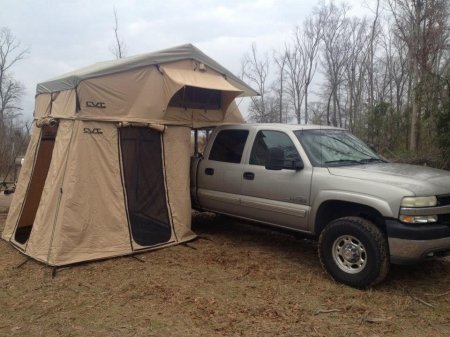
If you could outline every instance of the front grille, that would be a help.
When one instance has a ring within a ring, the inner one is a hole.
[[[441,196],[437,196],[438,204],[438,206],[443,206],[450,205],[450,195],[439,195]]]
[[[450,214],[443,214],[438,216],[438,220],[439,222],[448,226],[450,226]]]
[[[445,206],[450,205],[450,195],[439,195],[441,196],[437,196],[438,202],[438,206]],[[439,215],[438,220],[439,222],[444,224],[448,226],[450,226],[450,214],[441,214],[443,215]]]

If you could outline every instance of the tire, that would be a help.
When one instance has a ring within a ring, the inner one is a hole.
[[[368,288],[384,280],[388,273],[390,264],[387,241],[383,233],[379,228],[369,221],[358,217],[343,217],[335,220],[328,224],[322,232],[319,239],[318,251],[320,260],[324,269],[337,281],[356,288]]]

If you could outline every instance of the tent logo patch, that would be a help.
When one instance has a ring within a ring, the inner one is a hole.
[[[86,107],[89,108],[97,108],[104,109],[106,108],[106,104],[103,102],[86,101]]]
[[[103,132],[101,128],[84,128],[83,131],[84,133],[91,134],[103,134]]]

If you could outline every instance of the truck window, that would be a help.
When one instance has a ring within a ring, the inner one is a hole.
[[[256,136],[251,152],[249,164],[256,165],[265,166],[268,154],[270,148],[274,148],[278,147],[284,149],[285,159],[291,161],[296,161],[301,159],[292,141],[287,134],[279,131],[271,131],[267,130],[265,131],[259,131]]]
[[[217,161],[233,163],[240,163],[245,144],[248,136],[248,130],[221,130],[216,137],[209,156],[209,160],[213,160]]]

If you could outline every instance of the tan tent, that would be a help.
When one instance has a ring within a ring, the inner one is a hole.
[[[53,266],[59,266],[84,261],[124,255],[180,243],[196,237],[190,228],[191,212],[189,188],[190,144],[191,129],[228,123],[242,123],[243,119],[234,101],[236,97],[257,94],[248,85],[191,45],[185,45],[154,53],[97,64],[62,76],[38,85],[34,115],[35,121],[29,145],[2,237],[28,256]]]

